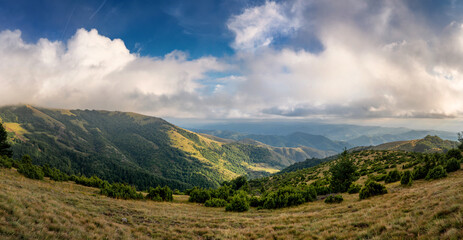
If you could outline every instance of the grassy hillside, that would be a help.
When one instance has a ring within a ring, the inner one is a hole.
[[[463,184],[463,171],[452,172],[447,178],[432,181],[418,180],[410,187],[402,187],[397,183],[387,184],[388,194],[360,201],[357,195],[343,194],[344,200],[341,204],[326,204],[320,201],[304,204],[296,207],[273,210],[257,210],[253,208],[248,212],[244,213],[225,212],[223,208],[208,208],[201,205],[187,202],[187,196],[174,196],[173,203],[113,199],[98,194],[99,190],[66,182],[55,182],[50,180],[38,181],[25,178],[13,169],[0,169],[0,232],[0,239],[235,239],[418,239],[463,239]]]
[[[448,140],[444,140],[437,136],[432,136],[428,135],[422,139],[403,141],[399,141],[386,143],[375,146],[354,148],[353,150],[396,150],[412,152],[430,153],[437,152],[445,152],[449,150],[458,146],[458,142]]]
[[[173,188],[184,189],[194,186],[214,187],[224,180],[229,180],[240,175],[260,176],[275,172],[296,161],[267,147],[233,142],[227,143],[208,138],[175,126],[161,119],[132,113],[101,111],[48,109],[29,106],[0,107],[0,116],[14,143],[12,148],[17,158],[28,153],[37,165],[49,164],[69,174],[84,174],[88,176],[95,175],[110,181],[125,182],[136,185],[141,189],[158,185],[168,185]]]

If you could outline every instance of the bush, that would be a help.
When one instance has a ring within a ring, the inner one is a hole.
[[[12,159],[8,158],[10,157],[4,156],[0,156],[0,168],[11,168],[13,164],[13,163]]]
[[[447,176],[447,172],[440,164],[429,171],[425,179],[428,180],[438,179],[443,178]]]
[[[39,166],[33,165],[30,156],[26,155],[24,155],[21,161],[22,162],[18,164],[18,172],[28,178],[42,180],[44,177],[44,172],[43,172],[41,167]]]
[[[449,172],[453,172],[459,170],[461,168],[460,164],[456,158],[451,158],[447,163],[445,167],[445,169],[449,174]]]
[[[412,184],[413,179],[412,177],[412,173],[408,170],[406,171],[402,174],[401,181],[401,185],[411,186]]]
[[[71,180],[75,181],[76,184],[78,184],[90,187],[101,188],[105,186],[110,184],[108,182],[101,179],[96,176],[92,176],[91,178],[88,178],[84,176],[79,176],[81,177],[76,176],[72,176],[71,179]]]
[[[250,206],[253,207],[262,207],[263,205],[263,198],[255,196],[252,196],[250,199]]]
[[[446,158],[448,159],[455,158],[458,160],[463,159],[463,156],[460,150],[458,149],[453,149],[449,150],[446,154]]]
[[[227,201],[223,199],[217,198],[214,198],[210,199],[205,202],[205,206],[208,207],[225,207],[227,205]]]
[[[260,206],[267,209],[271,209],[287,207],[292,206],[299,205],[305,202],[310,202],[316,200],[317,194],[313,186],[302,186],[298,187],[286,186],[281,188],[274,192],[269,192],[262,197],[259,202]]]
[[[241,212],[248,211],[250,207],[247,197],[246,193],[240,192],[239,193],[235,195],[231,198],[230,203],[227,204],[225,210],[228,211]]]
[[[367,177],[373,181],[378,181],[376,182],[384,181],[385,181],[385,180],[387,176],[387,174],[380,174],[376,175],[370,175]]]
[[[427,176],[429,169],[423,166],[416,166],[413,171],[412,178],[413,176],[413,180],[416,180],[423,179]]]
[[[385,179],[385,183],[391,183],[399,181],[401,178],[401,176],[398,170],[396,169],[394,170],[389,172],[386,177]]]
[[[343,199],[342,195],[331,195],[327,197],[324,202],[329,204],[336,203],[340,203],[344,200]]]
[[[349,188],[348,191],[349,195],[350,194],[360,193],[359,192],[362,186],[358,184],[352,183]]]
[[[370,197],[373,196],[385,194],[387,193],[387,190],[385,186],[379,183],[372,181],[368,181],[365,185],[360,191],[359,194],[359,198],[361,199],[365,199]]]
[[[168,186],[162,187],[158,186],[155,188],[150,187],[149,191],[148,189],[148,195],[145,197],[148,199],[156,201],[173,201],[173,192]]]
[[[189,200],[187,201],[191,202],[204,203],[208,200],[211,199],[211,195],[209,191],[210,190],[196,188],[191,191],[190,192]]]
[[[135,188],[136,187],[131,186],[121,183],[115,183],[111,184],[107,184],[102,187],[100,191],[100,194],[105,195],[109,197],[120,199],[143,199],[143,195],[142,194],[137,192]]]
[[[67,181],[69,180],[69,176],[65,173],[61,172],[60,170],[55,168],[51,168],[47,165],[45,165],[42,167],[45,177],[49,177],[51,180],[58,181]]]

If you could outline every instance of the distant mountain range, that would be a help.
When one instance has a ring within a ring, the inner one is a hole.
[[[263,121],[261,122],[236,122],[228,123],[198,124],[190,128],[195,131],[202,132],[225,138],[236,139],[250,138],[274,146],[306,146],[316,148],[320,150],[333,150],[337,152],[342,151],[344,147],[371,146],[394,141],[403,141],[423,138],[428,135],[437,136],[444,139],[453,140],[457,140],[457,134],[452,132],[429,130],[413,130],[406,128],[396,128],[372,126],[362,126],[343,124],[328,124],[309,122],[296,122],[292,121],[284,122]]]
[[[198,134],[178,127],[158,118],[132,113],[86,110],[73,110],[51,109],[22,105],[20,106],[0,107],[0,118],[9,132],[13,143],[12,147],[16,158],[28,153],[38,165],[48,164],[71,174],[96,175],[110,181],[126,182],[135,185],[141,189],[158,185],[168,185],[173,188],[184,189],[194,186],[211,187],[217,186],[223,181],[242,175],[253,177],[261,176],[276,172],[293,163],[314,157],[324,157],[335,152],[328,152],[306,147],[272,147],[256,141],[238,141],[222,139]]]
[[[334,152],[334,153],[342,151],[346,148],[350,148],[353,146],[348,143],[340,141],[333,141],[324,136],[318,135],[314,135],[301,132],[295,132],[288,135],[280,136],[282,135],[269,135],[249,134],[231,131],[215,130],[209,130],[193,129],[193,131],[207,134],[216,136],[222,138],[237,140],[251,139],[271,146],[278,147],[307,147],[324,151],[331,152],[324,155],[329,155]]]

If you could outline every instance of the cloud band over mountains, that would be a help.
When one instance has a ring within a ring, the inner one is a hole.
[[[463,23],[450,18],[444,25],[435,24],[422,13],[413,11],[412,7],[400,1],[296,1],[281,3],[268,1],[259,6],[252,6],[232,16],[224,23],[235,38],[229,43],[235,51],[233,55],[221,58],[209,56],[192,59],[183,51],[174,51],[164,56],[150,57],[131,53],[121,39],[109,39],[94,30],[79,29],[72,38],[65,42],[42,39],[35,43],[26,43],[18,30],[0,32],[0,103],[5,104],[30,103],[46,106],[65,108],[83,108],[134,111],[166,117],[231,118],[298,117],[319,117],[328,116],[358,118],[405,117],[444,118],[463,117]],[[308,41],[320,42],[322,49],[315,52],[308,47]]]

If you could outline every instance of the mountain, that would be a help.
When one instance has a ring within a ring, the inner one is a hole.
[[[313,149],[315,149],[320,152],[325,151],[324,155],[332,155],[332,153],[337,153],[342,151],[346,148],[350,148],[353,146],[348,143],[340,141],[333,141],[326,137],[319,135],[314,135],[302,132],[295,132],[288,135],[272,135],[250,134],[236,132],[232,131],[212,130],[208,130],[194,129],[194,131],[211,135],[222,138],[232,139],[237,140],[250,139],[255,140],[268,145],[276,147],[307,147]]]
[[[386,143],[375,146],[354,148],[353,150],[396,150],[412,152],[428,153],[437,152],[445,152],[453,148],[457,148],[459,143],[455,141],[444,140],[437,136],[431,136],[429,135],[421,139],[405,141],[398,141]]]
[[[290,134],[299,132],[314,135],[320,135],[330,139],[335,139],[339,141],[347,142],[351,146],[367,146],[380,144],[393,141],[406,140],[410,140],[422,138],[428,135],[435,135],[444,139],[453,140],[457,139],[456,133],[444,131],[426,130],[414,130],[406,128],[370,126],[363,126],[348,124],[332,124],[307,121],[288,121],[284,122],[278,121],[240,121],[238,122],[210,123],[206,124],[189,124],[183,121],[182,126],[192,129],[202,129],[215,130],[216,134],[208,133],[210,134],[225,138],[238,139],[243,138],[243,136],[254,134],[257,135],[271,135],[286,136]]]
[[[12,148],[16,158],[28,153],[38,165],[48,164],[71,174],[95,175],[110,181],[126,182],[135,185],[141,189],[158,185],[168,185],[173,188],[184,189],[194,186],[211,187],[218,186],[222,181],[246,174],[252,177],[273,173],[295,162],[291,155],[297,154],[285,154],[283,150],[273,151],[271,147],[261,144],[248,144],[228,140],[212,139],[178,127],[162,119],[133,113],[87,110],[73,110],[51,109],[23,105],[0,108],[0,117],[8,131],[13,142]],[[301,161],[303,157],[294,157]]]

